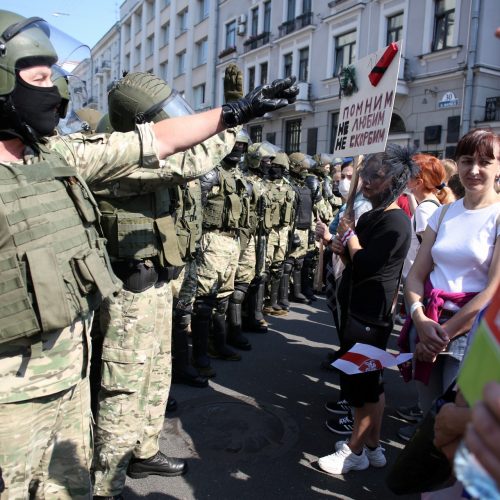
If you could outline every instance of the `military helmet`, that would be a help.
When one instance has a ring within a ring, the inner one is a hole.
[[[246,156],[246,160],[247,164],[250,169],[259,170],[261,161],[268,158],[272,161],[280,150],[276,146],[269,142],[266,141],[254,143],[249,147]]]
[[[340,165],[342,165],[344,161],[343,158],[339,157],[334,157],[336,158],[333,158],[331,165],[335,167],[335,166]]]
[[[251,138],[245,129],[242,128],[237,132],[235,142],[241,142],[247,144],[248,146],[252,144]]]
[[[108,106],[110,123],[115,130],[122,132],[134,130],[136,123],[156,122],[170,117],[194,114],[193,110],[177,91],[173,90],[160,78],[150,73],[135,72],[128,74],[114,83],[108,95]]]
[[[49,39],[50,31],[48,24],[42,19],[38,17],[27,18],[6,10],[0,10],[0,96],[9,95],[14,89],[16,82],[16,70],[37,64],[54,65],[58,59],[57,53]]]
[[[333,157],[331,155],[324,153],[318,153],[313,156],[313,159],[317,164],[311,169],[313,173],[323,177],[329,173],[329,168],[333,161]]]
[[[290,167],[290,171],[295,174],[299,175],[306,172],[310,169],[314,168],[316,163],[311,156],[300,152],[294,152],[289,155]]]
[[[273,160],[273,164],[280,166],[286,171],[290,170],[289,169],[289,159],[287,154],[283,151],[279,151]]]
[[[106,113],[99,121],[95,130],[98,133],[106,133],[110,134],[114,131],[113,127],[111,125],[109,118],[109,114]]]

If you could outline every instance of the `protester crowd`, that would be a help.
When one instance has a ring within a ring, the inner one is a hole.
[[[406,381],[415,380],[418,396],[414,408],[400,408],[397,413],[418,424],[444,394],[449,398],[436,418],[435,444],[451,460],[462,437],[498,483],[499,449],[486,443],[484,422],[498,434],[500,408],[497,386],[488,386],[483,404],[469,409],[455,385],[474,319],[488,304],[500,284],[499,215],[500,138],[489,130],[471,130],[457,144],[456,164],[388,143],[385,152],[354,158],[337,158],[323,152],[287,154],[269,141],[252,143],[242,124],[294,102],[298,89],[290,77],[243,94],[241,72],[234,64],[227,67],[224,81],[225,105],[197,115],[164,81],[149,73],[130,73],[114,83],[108,95],[109,113],[98,123],[93,113],[75,113],[58,126],[69,110],[68,75],[60,69],[46,22],[0,10],[0,127],[0,271],[2,275],[0,290],[0,494],[8,498],[120,498],[127,477],[176,476],[187,472],[187,462],[161,453],[158,442],[169,401],[170,382],[205,388],[216,374],[211,358],[235,363],[251,353],[251,334],[266,334],[268,316],[285,316],[295,303],[312,303],[325,292],[341,349],[327,354],[325,369],[359,342],[385,350],[396,319],[403,324],[399,342],[402,351],[413,352],[413,362],[401,368]],[[326,403],[328,430],[345,437],[317,463],[322,470],[335,475],[388,464],[380,441],[385,404],[383,369],[355,375],[340,374],[340,397]],[[414,428],[399,433],[405,439],[412,439]]]

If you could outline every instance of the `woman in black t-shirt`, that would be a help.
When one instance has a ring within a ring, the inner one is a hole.
[[[332,250],[345,258],[346,268],[342,276],[339,292],[339,300],[341,311],[341,351],[345,353],[357,342],[368,344],[385,349],[393,326],[392,309],[404,260],[410,244],[411,228],[409,219],[396,203],[397,198],[403,191],[409,178],[417,174],[418,168],[411,159],[408,151],[396,145],[388,145],[385,152],[368,156],[360,173],[363,194],[375,207],[361,216],[355,228],[350,221],[343,219],[339,225],[337,235],[332,242]],[[321,469],[334,474],[341,474],[349,471],[366,469],[370,465],[380,468],[387,463],[379,442],[385,401],[381,370],[351,376],[341,373],[341,394],[355,410],[351,439],[337,443],[333,454],[320,458],[318,463]]]

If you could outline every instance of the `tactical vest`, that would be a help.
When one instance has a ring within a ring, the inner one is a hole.
[[[313,205],[312,201],[312,197],[311,190],[306,185],[302,185],[296,184],[295,188],[298,198],[298,204],[296,216],[296,229],[309,229],[311,226]]]
[[[263,181],[263,179],[252,173],[250,173],[245,177],[252,187],[251,191],[249,227],[251,234],[255,234],[259,225],[259,221],[261,221],[263,230],[267,234],[272,228],[272,199],[269,188],[267,187],[270,183]]]
[[[176,226],[175,212],[181,203],[178,188],[176,187],[171,189],[163,188],[151,193],[122,197],[97,197],[100,210],[102,214],[102,225],[104,233],[108,241],[108,252],[116,260],[139,260],[157,258],[162,267],[173,266],[178,267],[184,264],[178,245]]]
[[[246,182],[242,175],[238,172],[235,177],[235,171],[228,171],[221,167],[217,167],[219,176],[219,185],[212,188],[207,197],[207,202],[204,208],[203,217],[203,227],[209,229],[218,229],[224,231],[241,228],[249,228],[250,201],[247,192],[247,187]]]
[[[272,227],[285,227],[290,225],[292,221],[294,208],[294,191],[285,184],[278,185],[273,182],[271,191],[272,197]]]
[[[177,211],[176,229],[179,249],[181,257],[184,262],[194,259],[197,244],[201,238],[202,232],[203,211],[202,202],[202,192],[199,179],[196,179],[180,187],[180,200],[182,200]]]
[[[96,204],[88,188],[75,169],[56,152],[43,152],[40,161],[32,165],[0,163],[0,270],[2,278],[0,285],[0,343],[40,333],[46,333],[69,326],[72,322],[97,308],[102,299],[120,290],[120,283],[111,271],[105,247],[105,240],[98,235],[97,228],[99,215]]]

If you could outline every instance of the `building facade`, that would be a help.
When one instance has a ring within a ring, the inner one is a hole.
[[[235,63],[243,70],[245,93],[259,85],[292,74],[297,76],[300,92],[296,103],[251,123],[248,128],[253,140],[268,140],[288,151],[329,152],[333,150],[340,106],[338,74],[341,68],[395,41],[402,41],[402,58],[389,140],[441,156],[452,157],[459,137],[472,127],[489,127],[500,133],[500,41],[493,36],[500,23],[499,0],[272,0],[125,0],[120,9],[120,20],[92,50],[93,59],[87,80],[93,107],[106,112],[106,93],[112,81],[124,71],[152,71],[184,95],[197,111],[223,104],[223,72],[229,63]]]

